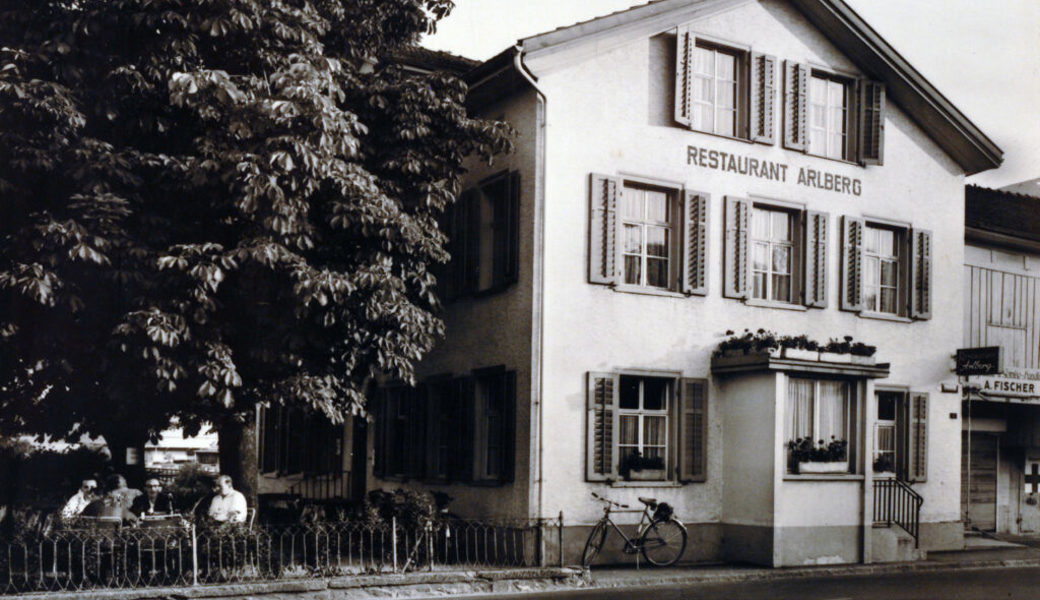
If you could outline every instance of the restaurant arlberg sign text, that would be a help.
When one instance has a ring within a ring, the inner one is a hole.
[[[686,160],[688,165],[744,175],[757,178],[786,183],[789,178],[797,184],[802,186],[858,196],[862,194],[862,183],[859,179],[806,167],[798,167],[797,174],[785,163],[756,158],[748,155],[727,152],[698,146],[687,145]]]

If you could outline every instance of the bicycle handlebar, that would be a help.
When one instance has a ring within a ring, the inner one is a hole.
[[[615,506],[619,508],[626,509],[630,508],[630,506],[625,504],[619,503],[606,498],[599,495],[594,492],[591,492],[591,495],[596,499],[609,505]]]

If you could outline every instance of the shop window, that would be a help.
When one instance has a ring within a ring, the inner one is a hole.
[[[821,308],[827,305],[827,272],[828,214],[740,198],[726,197],[726,236],[724,242],[724,296],[728,297],[808,306]]]
[[[829,445],[833,442],[847,442],[846,461],[848,465],[854,465],[853,455],[854,441],[851,437],[854,407],[851,386],[848,381],[836,380],[818,380],[791,377],[788,381],[787,396],[785,410],[785,440],[790,442],[808,438],[816,447]],[[788,461],[790,471],[795,472],[796,466]]]
[[[591,174],[590,183],[589,282],[614,285],[621,289],[649,289],[704,295],[707,290],[707,235],[709,198],[706,194],[653,185],[606,175]]]
[[[707,390],[705,380],[636,374],[606,373],[590,373],[588,382],[587,457],[587,480],[592,481],[645,480],[704,481],[706,477],[707,427]]]
[[[883,146],[885,92],[883,83],[835,74],[792,61],[784,61],[784,147],[823,157],[869,164],[880,165],[883,160]]]
[[[888,390],[879,390],[875,392],[876,408],[876,416],[874,428],[874,443],[873,471],[878,474],[890,474],[907,481],[924,481],[927,474],[927,394]]]
[[[927,320],[931,315],[931,233],[926,230],[875,223],[859,218],[844,216],[843,221],[841,309],[866,314],[888,315]]]
[[[375,403],[375,474],[385,479],[412,479],[496,484],[512,481],[514,473],[516,374],[501,367],[477,370],[465,377],[435,377],[416,387],[393,385],[382,388]]]
[[[698,131],[770,144],[774,143],[775,65],[775,57],[752,52],[746,47],[723,43],[696,34],[684,26],[678,28],[676,63],[675,121]]]
[[[449,301],[464,295],[491,293],[504,289],[517,280],[519,261],[519,213],[520,179],[518,172],[503,172],[484,180],[477,186],[463,192],[455,203],[442,216],[440,225],[448,240],[446,248],[450,256],[449,262],[440,269],[438,275],[438,287],[442,300]]]

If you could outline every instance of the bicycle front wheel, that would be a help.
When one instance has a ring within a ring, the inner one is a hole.
[[[662,567],[672,565],[679,560],[684,553],[687,541],[687,533],[684,526],[672,517],[664,521],[656,521],[650,524],[644,532],[639,542],[644,558],[652,565]]]
[[[588,567],[601,550],[604,544],[607,533],[607,524],[602,520],[595,525],[590,533],[584,548],[581,565],[584,567]]]

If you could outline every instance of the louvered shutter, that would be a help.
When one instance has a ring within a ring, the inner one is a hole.
[[[503,374],[504,381],[502,401],[502,417],[501,421],[502,427],[501,438],[502,442],[501,463],[499,470],[502,482],[513,482],[515,477],[516,443],[517,380],[515,371],[508,371]]]
[[[425,473],[425,460],[424,456],[426,433],[425,411],[426,397],[426,385],[407,389],[407,403],[408,417],[407,428],[409,439],[406,445],[407,455],[405,462],[405,474],[410,477],[423,477]]]
[[[914,229],[910,231],[911,240],[910,247],[910,278],[911,282],[910,291],[910,317],[917,319],[931,319],[931,288],[932,266],[931,232],[927,230]]]
[[[783,146],[788,149],[806,151],[807,147],[806,139],[807,135],[808,101],[807,93],[808,89],[809,70],[807,65],[788,60],[784,64],[784,127]]]
[[[750,137],[754,142],[772,145],[775,141],[775,128],[776,56],[753,52],[751,56],[750,123]]]
[[[463,237],[465,245],[465,264],[463,293],[471,293],[480,289],[482,216],[483,194],[482,190],[475,190],[466,196],[465,211],[465,233]]]
[[[616,219],[616,211],[620,182],[618,178],[606,175],[592,174],[590,178],[590,220],[589,243],[589,283],[614,284],[616,276],[616,258],[615,241],[617,228]]]
[[[678,434],[678,473],[680,481],[696,481],[701,482],[706,480],[708,421],[707,381],[701,379],[684,379],[680,381],[681,389]]]
[[[724,297],[744,299],[748,297],[748,240],[751,204],[749,200],[741,198],[725,197],[725,223],[726,231],[724,243],[725,247],[724,256]]]
[[[502,285],[516,282],[518,278],[519,262],[519,222],[521,182],[520,173],[516,171],[509,174],[509,191],[505,213],[506,221],[504,229],[505,239],[504,248],[503,271],[498,282]]]
[[[823,212],[807,211],[805,215],[805,253],[804,302],[806,306],[818,308],[826,308],[828,303],[827,294],[827,259],[828,225],[829,215]]]
[[[848,311],[862,311],[864,307],[863,302],[863,242],[865,223],[863,219],[843,215],[842,278],[840,309]]]
[[[619,375],[611,373],[600,373],[588,372],[587,407],[586,480],[591,481],[603,481],[618,478],[615,445],[615,438],[617,426],[617,411],[619,387]]]
[[[692,109],[693,81],[693,57],[696,44],[695,36],[684,26],[678,27],[676,58],[675,96],[674,118],[676,122],[688,127],[692,125],[691,113]]]
[[[861,79],[859,87],[859,161],[865,165],[883,165],[884,135],[885,88],[883,83]]]
[[[684,272],[682,286],[683,291],[688,294],[706,295],[708,290],[707,268],[709,207],[710,197],[704,193],[688,191],[685,195],[686,201],[684,209],[685,217],[685,229],[684,234],[685,252],[683,257],[684,263]]]
[[[910,405],[908,463],[909,470],[908,474],[911,481],[922,482],[927,480],[928,406],[928,393],[910,393],[909,401]]]
[[[261,408],[263,440],[261,447],[262,457],[262,472],[278,472],[278,442],[282,429],[280,418],[281,406],[273,403]]]
[[[387,409],[387,395],[385,389],[379,388],[373,395],[371,400],[374,418],[374,472],[375,477],[385,478],[387,470],[387,452],[388,448],[387,437],[389,415]]]
[[[451,257],[447,274],[448,278],[446,300],[452,300],[465,294],[467,290],[468,274],[467,262],[468,258],[468,210],[475,202],[476,191],[471,189],[463,192],[451,209],[448,246],[448,251]]]
[[[455,445],[451,475],[452,480],[464,482],[473,482],[474,474],[476,423],[475,387],[472,377],[467,377],[456,378],[453,383],[459,427]]]

